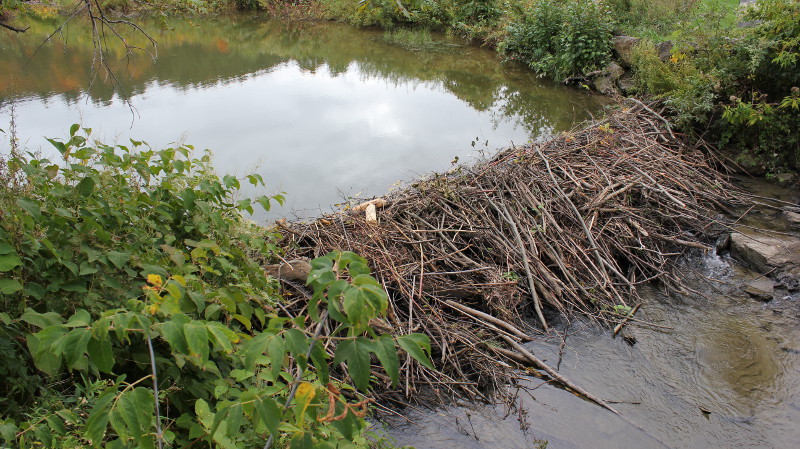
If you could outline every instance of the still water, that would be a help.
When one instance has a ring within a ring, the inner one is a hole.
[[[127,143],[129,138],[142,139],[156,149],[178,142],[211,149],[219,173],[261,174],[269,187],[265,193],[287,192],[287,205],[259,219],[319,215],[347,197],[382,195],[399,181],[408,181],[431,172],[448,170],[457,156],[464,163],[479,156],[479,150],[489,151],[568,129],[600,109],[603,99],[539,79],[525,68],[500,62],[496,53],[441,36],[433,36],[434,41],[416,47],[385,42],[381,31],[360,30],[332,23],[302,24],[227,17],[210,20],[137,20],[158,41],[157,58],[138,50],[129,58],[113,38],[109,61],[123,88],[115,91],[102,70],[93,77],[92,45],[86,24],[72,24],[37,51],[44,38],[61,23],[56,19],[32,23],[28,33],[0,32],[0,128],[9,130],[12,106],[18,138],[27,149],[50,151],[44,138],[65,136],[72,122],[93,128],[95,136],[107,142]],[[131,43],[147,47],[141,36],[130,35]]]

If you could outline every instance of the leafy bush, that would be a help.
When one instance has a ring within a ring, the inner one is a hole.
[[[642,40],[634,49],[633,56],[638,92],[647,93],[664,102],[671,110],[675,122],[681,126],[690,127],[703,120],[707,120],[713,110],[717,96],[715,88],[718,84],[716,79],[711,75],[698,68],[693,58],[688,57],[684,54],[676,52],[670,60],[665,62],[660,59],[658,52],[652,41]]]
[[[397,382],[399,366],[398,344],[411,357],[430,367],[428,338],[418,333],[396,337],[375,334],[368,322],[386,312],[388,298],[370,272],[366,261],[352,253],[332,253],[313,261],[309,282],[315,292],[306,312],[293,318],[277,312],[281,300],[274,281],[264,275],[259,262],[280,252],[268,233],[241,218],[259,204],[266,208],[282,197],[234,200],[242,180],[213,174],[208,153],[197,159],[189,146],[154,151],[135,141],[132,148],[89,143],[88,132],[74,125],[66,142],[50,140],[64,158],[60,163],[11,151],[11,157],[0,165],[0,302],[0,365],[7,377],[0,379],[3,409],[0,418],[0,441],[22,447],[156,447],[261,447],[269,437],[283,446],[314,448],[366,446],[364,414],[370,401],[363,396],[370,386],[370,358],[373,353],[393,384]],[[264,184],[258,174],[243,178],[256,186]],[[331,334],[320,333],[328,319],[333,321]],[[331,363],[338,378],[352,381],[353,386],[336,379],[328,371]]]
[[[556,2],[548,0],[535,0],[530,8],[521,8],[517,10],[518,18],[509,25],[507,39],[499,45],[501,50],[515,59],[520,59],[541,74],[560,80],[570,76],[589,72],[601,68],[611,56],[612,20],[608,10],[602,3],[573,0],[566,2]]]
[[[742,15],[736,16],[726,2],[703,2],[696,7],[692,16],[680,23],[671,37],[673,45],[669,61],[660,61],[652,42],[643,41],[636,49],[634,67],[640,92],[663,100],[672,112],[678,123],[688,129],[696,127],[721,144],[745,150],[747,158],[772,171],[800,166],[800,125],[796,89],[800,83],[798,65],[800,33],[800,0],[760,0]],[[739,26],[743,19],[750,25]]]

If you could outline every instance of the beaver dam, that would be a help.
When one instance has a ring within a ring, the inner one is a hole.
[[[557,381],[606,406],[550,369],[519,344],[548,329],[548,322],[561,315],[566,318],[586,316],[611,327],[625,320],[638,325],[654,325],[630,317],[638,303],[636,286],[656,281],[665,288],[682,291],[681,280],[672,263],[688,251],[705,250],[726,226],[716,211],[743,204],[742,194],[718,170],[721,166],[703,142],[691,144],[671,129],[668,122],[651,108],[638,102],[580,130],[564,133],[545,143],[513,147],[484,162],[427,178],[401,191],[307,223],[278,223],[290,266],[281,268],[286,288],[299,293],[287,312],[301,310],[305,304],[303,287],[296,281],[305,278],[295,262],[337,250],[351,250],[367,258],[391,298],[387,318],[373,324],[381,331],[394,333],[423,332],[430,336],[435,372],[409,359],[401,371],[401,387],[392,391],[386,378],[380,398],[402,402],[419,396],[421,389],[442,399],[449,396],[485,397],[486,391],[501,391],[522,365],[541,368]]]

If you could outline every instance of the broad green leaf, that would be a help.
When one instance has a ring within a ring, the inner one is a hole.
[[[233,349],[232,343],[236,343],[239,341],[239,337],[235,333],[218,322],[210,322],[205,325],[216,343],[228,354],[232,353]]]
[[[394,340],[390,337],[386,335],[382,335],[375,343],[375,352],[385,371],[392,381],[392,387],[396,386],[399,379],[399,363]]]
[[[329,383],[329,371],[327,359],[327,354],[323,348],[322,344],[318,341],[316,341],[310,355],[320,381],[324,384]]]
[[[33,430],[36,439],[40,442],[42,446],[47,447],[52,447],[52,433],[49,427],[42,424],[40,425],[34,425]]]
[[[423,334],[415,333],[397,337],[397,343],[413,358],[430,369],[435,369],[431,362],[429,357],[431,348],[430,347],[430,340],[428,336]]]
[[[209,352],[208,331],[205,325],[200,322],[193,321],[184,325],[183,329],[190,355],[199,358],[201,364],[208,359]]]
[[[296,433],[291,437],[289,449],[314,449],[313,446],[312,432],[302,432]]]
[[[54,344],[52,348],[55,354],[63,353],[68,368],[73,370],[85,354],[88,348],[88,343],[91,337],[91,330],[87,328],[75,328],[69,332],[66,336],[61,339],[64,345],[58,344]]]
[[[362,290],[356,287],[350,287],[345,291],[343,304],[345,312],[350,323],[354,328],[354,334],[360,334],[366,327],[370,319],[374,318],[377,314],[363,293]]]
[[[272,374],[274,378],[277,378],[283,366],[283,361],[286,350],[286,344],[284,338],[279,335],[274,335],[269,340],[267,349],[270,361]]]
[[[77,184],[76,189],[81,196],[87,197],[91,195],[94,190],[96,185],[96,180],[92,177],[88,176],[84,178]]]
[[[0,255],[0,272],[6,272],[10,271],[16,267],[22,265],[22,261],[16,253],[7,253],[9,254]]]
[[[131,252],[110,251],[106,254],[108,259],[115,267],[120,268],[124,267],[127,263],[131,255]]]
[[[119,412],[123,419],[130,435],[137,444],[138,448],[149,449],[154,448],[155,444],[151,428],[154,415],[154,399],[150,390],[142,387],[138,387],[123,394],[114,408],[114,410]],[[120,428],[114,427],[119,432]]]
[[[334,360],[334,365],[338,365],[343,362],[347,363],[348,372],[354,383],[357,388],[364,391],[368,388],[370,375],[370,350],[373,345],[370,341],[362,337],[357,337],[359,338],[346,340],[339,343],[336,348]]]
[[[91,265],[86,262],[82,262],[80,266],[79,273],[77,273],[81,276],[93,274],[98,272],[97,268]]]
[[[206,401],[202,399],[197,399],[195,402],[195,414],[198,418],[198,419],[206,430],[210,429],[214,419],[214,414],[210,411],[210,407]]]
[[[89,360],[96,366],[99,371],[111,374],[114,364],[113,349],[110,341],[107,337],[100,340],[95,338],[91,338],[88,343],[87,347]]]
[[[235,189],[239,189],[240,187],[240,183],[238,179],[234,176],[230,175],[226,175],[224,176],[223,177],[223,181],[226,188],[231,189],[231,188]]]
[[[60,417],[54,414],[53,415],[49,415],[46,419],[47,424],[54,433],[58,435],[64,435],[66,432],[66,428]]]
[[[83,433],[93,447],[100,447],[105,434],[109,419],[109,411],[112,402],[116,397],[116,391],[109,389],[102,394],[95,403],[84,426]]]
[[[282,419],[282,414],[280,409],[273,399],[266,395],[264,395],[254,402],[257,419],[264,424],[267,429],[273,436],[277,437],[279,433],[278,426]]]
[[[267,349],[270,336],[266,334],[262,333],[256,336],[244,345],[243,349],[244,357],[244,365],[247,370],[254,371],[257,358],[263,354]]]
[[[41,285],[37,283],[33,282],[28,282],[25,286],[25,293],[30,296],[40,301],[45,296],[47,292],[45,288]]]
[[[29,351],[33,357],[36,368],[49,375],[54,376],[60,372],[62,357],[56,356],[50,351],[50,347],[55,339],[60,338],[66,332],[66,328],[59,326],[54,326],[46,333],[45,329],[35,334],[28,335],[26,341]]]
[[[80,327],[87,327],[91,325],[92,320],[89,312],[83,309],[78,309],[69,319],[64,325],[69,328]]]
[[[352,412],[348,412],[344,419],[338,420],[331,423],[347,440],[353,440],[356,423],[355,418]]]
[[[191,320],[185,315],[177,314],[172,316],[172,319],[163,323],[160,327],[160,332],[163,337],[169,344],[173,352],[184,354],[188,355],[189,349],[183,332],[184,330],[184,325]]]
[[[288,349],[292,354],[296,358],[302,355],[303,357],[307,353],[309,346],[308,337],[301,331],[297,329],[289,329],[285,334],[285,339]]]
[[[242,404],[238,403],[230,407],[226,419],[226,432],[229,437],[235,437],[240,431],[243,419],[243,409]]]
[[[15,436],[18,431],[17,425],[14,425],[13,420],[9,420],[13,422],[0,422],[0,435],[6,442],[10,444],[16,440],[16,436]]]
[[[38,220],[41,216],[41,210],[38,202],[34,200],[27,198],[18,198],[17,203],[20,207],[30,214],[33,218]]]
[[[0,279],[0,293],[9,295],[17,292],[23,289],[22,284],[18,281],[14,279]]]

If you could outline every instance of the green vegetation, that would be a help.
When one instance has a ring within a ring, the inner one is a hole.
[[[69,448],[78,447],[263,447],[268,437],[276,440],[274,447],[321,448],[367,447],[369,434],[365,418],[371,382],[370,358],[373,353],[393,385],[397,383],[400,358],[397,348],[430,367],[428,338],[418,333],[395,337],[375,334],[368,322],[386,312],[388,298],[363,259],[352,253],[332,253],[313,261],[309,284],[315,292],[306,309],[295,317],[278,312],[282,300],[275,281],[263,275],[261,264],[281,254],[271,234],[244,219],[241,214],[282,201],[281,196],[236,199],[241,182],[263,185],[259,175],[217,177],[210,166],[208,153],[197,159],[189,145],[156,151],[139,142],[114,147],[90,141],[90,130],[73,125],[68,141],[50,140],[64,158],[58,162],[21,154],[12,141],[9,158],[0,162],[0,359],[0,440],[8,446]],[[328,319],[333,331],[319,333]]]
[[[727,2],[708,2],[697,8],[694,15],[678,23],[669,36],[672,47],[667,59],[658,54],[654,40],[643,39],[635,49],[633,67],[640,95],[648,95],[663,101],[672,113],[676,122],[686,130],[696,129],[704,133],[706,138],[722,147],[726,146],[745,151],[739,154],[740,161],[754,163],[772,172],[800,168],[800,91],[800,72],[798,65],[800,30],[800,0],[759,0],[755,5],[741,12],[730,8]],[[746,26],[738,25],[745,20]]]
[[[573,75],[584,73],[602,68],[611,56],[612,21],[608,10],[602,3],[596,2],[573,1],[563,2],[537,1],[529,8],[525,8],[520,4],[516,10],[514,19],[509,26],[507,38],[499,44],[501,51],[524,61],[537,72],[557,80],[561,80]]]
[[[510,59],[520,60],[541,74],[559,81],[601,69],[611,58],[610,38],[613,30],[641,38],[631,61],[636,95],[662,100],[675,121],[685,132],[697,132],[721,146],[735,148],[741,161],[753,161],[771,172],[800,167],[799,69],[800,3],[796,0],[759,0],[752,6],[740,8],[738,0],[616,0],[594,1],[514,0],[503,2],[488,0],[459,1],[451,0],[407,0],[400,2],[385,0],[364,0],[355,9],[349,0],[321,0],[324,12],[330,17],[360,25],[409,26],[443,30],[494,45]],[[672,45],[665,50],[659,51],[655,46],[667,41]]]

